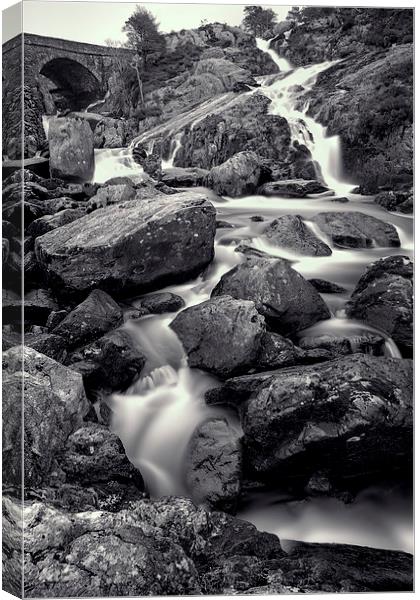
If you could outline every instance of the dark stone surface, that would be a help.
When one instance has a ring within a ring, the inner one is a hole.
[[[72,292],[79,295],[95,287],[120,294],[130,290],[145,291],[158,288],[166,281],[183,281],[200,272],[213,258],[213,242],[215,230],[215,210],[205,193],[195,191],[172,195],[170,202],[158,198],[133,202],[131,201],[92,212],[81,219],[50,232],[36,240],[35,249],[40,264],[51,285],[61,293]],[[160,260],[162,255],[166,257],[165,261]]]
[[[284,180],[266,183],[259,188],[258,193],[269,197],[273,196],[277,196],[289,198],[303,198],[310,194],[317,194],[326,191],[328,188],[318,181],[314,180],[297,179],[295,180]]]
[[[119,390],[127,388],[140,373],[144,365],[146,360],[142,352],[137,346],[128,332],[120,329],[111,332],[73,354],[70,359],[70,363],[81,361],[86,361],[92,368],[91,374],[94,378],[98,377],[99,387],[112,390]]]
[[[211,299],[181,311],[170,325],[179,338],[188,357],[189,366],[206,370],[223,377],[227,377],[234,373],[246,372],[253,366],[259,351],[262,336],[265,331],[265,324],[264,319],[257,311],[253,302],[233,299],[229,296],[220,296]]]
[[[280,334],[288,335],[310,326],[322,319],[328,319],[330,315],[329,309],[313,287],[299,274],[290,267],[287,261],[279,259],[247,257],[245,261],[234,268],[223,276],[212,292],[212,296],[229,295],[235,298],[253,301],[257,309],[266,319],[267,324]]]
[[[412,362],[408,360],[375,357],[357,354],[311,366],[297,366],[270,372],[229,379],[216,394],[219,403],[225,399],[230,404],[236,403],[239,409],[244,436],[244,464],[249,471],[262,480],[275,476],[284,484],[303,485],[315,471],[328,468],[334,482],[341,482],[362,481],[371,485],[375,477],[388,476],[393,471],[409,474],[412,451]]]
[[[263,231],[263,235],[267,238],[270,244],[288,249],[299,254],[307,256],[329,256],[332,252],[328,245],[318,238],[303,221],[302,217],[295,215],[283,215],[270,223]]]
[[[308,279],[308,282],[315,287],[316,290],[321,293],[336,293],[338,294],[345,293],[347,290],[343,287],[333,282],[326,280],[317,278]]]
[[[241,449],[239,435],[228,423],[225,419],[217,418],[211,418],[199,425],[194,432],[188,444],[185,459],[185,471],[186,483],[192,499],[197,505],[204,504],[215,509],[223,510],[229,512],[235,512],[241,488]]]
[[[353,248],[368,248],[374,245],[384,247],[400,247],[400,240],[397,231],[393,225],[361,212],[327,212],[320,213],[313,219],[317,226],[331,239],[333,244],[338,247]]]
[[[117,327],[122,324],[122,311],[118,304],[107,293],[100,290],[93,290],[85,300],[77,306],[69,313],[52,329],[53,333],[62,336],[70,347],[74,347],[85,344],[92,341],[101,336],[108,331]]]
[[[151,314],[158,314],[177,311],[185,306],[185,302],[181,296],[168,292],[161,292],[149,295],[141,299],[141,307]]]
[[[413,285],[412,281],[413,263],[405,256],[392,256],[387,258],[381,259],[370,265],[360,279],[346,307],[346,312],[350,317],[361,320],[385,332],[396,342],[403,352],[409,356],[413,347]]]

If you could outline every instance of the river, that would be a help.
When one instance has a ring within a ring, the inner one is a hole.
[[[293,261],[293,267],[307,278],[325,278],[346,288],[342,294],[323,294],[333,317],[312,327],[310,333],[359,334],[373,329],[345,317],[344,306],[366,266],[381,257],[397,254],[413,256],[413,225],[411,216],[390,213],[374,203],[372,198],[351,193],[357,183],[343,179],[339,137],[326,137],[325,128],[296,107],[297,90],[310,89],[319,74],[332,63],[295,68],[268,47],[269,41],[257,40],[259,48],[269,53],[279,67],[281,75],[260,78],[260,91],[272,100],[271,112],[285,117],[289,121],[294,139],[307,145],[320,167],[322,177],[336,196],[325,194],[302,199],[250,196],[237,199],[223,198],[215,203],[218,218],[233,225],[232,229],[217,229],[215,244],[215,259],[200,277],[190,282],[164,288],[183,297],[188,307],[206,300],[222,275],[240,262],[242,255],[234,250],[244,238],[250,246]],[[220,384],[215,378],[196,369],[190,369],[178,338],[169,326],[176,312],[127,322],[124,326],[143,348],[147,361],[140,379],[123,394],[115,394],[110,400],[114,414],[113,427],[121,439],[131,460],[141,471],[151,496],[189,495],[184,483],[184,452],[192,433],[198,424],[209,416],[224,415],[235,428],[241,428],[235,415],[221,408],[209,407],[204,402],[205,391]],[[350,505],[333,498],[299,500],[286,498],[274,492],[266,492],[245,496],[238,514],[260,528],[285,538],[319,542],[348,543],[409,551],[413,549],[410,496],[400,485],[365,490]],[[402,248],[334,249],[329,257],[303,257],[271,246],[261,233],[264,226],[271,220],[283,214],[298,214],[322,238],[311,219],[321,211],[359,211],[391,223],[398,229]],[[159,133],[170,133],[173,139],[171,155],[163,167],[170,168],[181,143],[180,131],[187,124],[195,124],[213,111],[221,111],[233,100],[234,94],[225,94],[138,137],[133,143],[146,142]],[[94,180],[101,183],[114,176],[138,174],[139,166],[133,161],[130,148],[97,150]],[[385,351],[388,356],[401,356],[392,340],[386,339]],[[348,203],[333,202],[335,197],[348,197]],[[258,215],[263,221],[255,222],[249,218]]]

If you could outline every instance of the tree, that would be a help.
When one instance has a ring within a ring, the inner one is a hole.
[[[277,17],[275,13],[272,9],[265,9],[261,6],[246,6],[244,9],[244,14],[243,25],[246,30],[252,32],[257,37],[261,37],[266,33],[272,30],[277,21]]]
[[[158,25],[153,15],[144,8],[140,6],[136,6],[136,10],[125,23],[123,30],[127,34],[128,42],[128,46],[135,51],[131,66],[135,69],[139,88],[139,92],[142,105],[144,108],[143,81],[144,77],[148,69],[148,63],[151,56],[157,53],[163,52],[165,48],[165,39],[158,29]]]

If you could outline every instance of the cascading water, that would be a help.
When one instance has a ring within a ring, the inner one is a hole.
[[[367,333],[381,333],[361,323],[345,318],[343,308],[366,265],[383,256],[394,254],[412,255],[412,220],[406,216],[387,213],[369,198],[349,193],[355,185],[342,181],[339,138],[326,136],[325,128],[296,108],[298,94],[311,88],[317,76],[332,63],[294,69],[267,47],[269,42],[257,40],[258,47],[269,53],[285,75],[264,78],[260,90],[272,100],[272,112],[283,116],[289,121],[294,139],[308,146],[319,165],[325,181],[338,196],[345,193],[349,200],[346,204],[332,204],[331,197],[322,196],[300,199],[271,198],[252,196],[236,199],[225,198],[215,202],[218,218],[232,225],[235,229],[217,229],[214,261],[199,278],[189,282],[164,288],[183,297],[187,307],[207,299],[222,275],[241,261],[242,254],[234,251],[238,243],[245,240],[247,244],[292,261],[294,268],[307,278],[324,278],[342,285],[346,291],[340,294],[322,294],[332,313],[331,320],[321,322],[300,335],[344,335],[361,336]],[[116,394],[109,400],[113,415],[113,427],[120,437],[132,462],[140,468],[151,495],[188,494],[184,481],[184,453],[192,433],[198,424],[210,416],[222,415],[238,428],[237,419],[224,409],[206,406],[204,399],[205,390],[219,385],[216,379],[188,366],[181,344],[169,325],[176,312],[127,322],[124,326],[142,348],[147,360],[139,381],[123,394]],[[379,508],[366,493],[353,504],[346,505],[334,499],[314,499],[303,502],[286,500],[267,491],[247,498],[239,514],[264,529],[283,537],[313,541],[344,542],[399,549],[412,550],[407,499],[400,490],[394,490]],[[299,214],[318,236],[322,237],[312,220],[318,212],[327,211],[359,211],[393,223],[400,235],[401,248],[333,249],[331,257],[305,257],[271,245],[262,233],[263,227],[271,220],[283,214]],[[173,141],[172,153],[165,166],[170,166],[179,147],[180,133],[183,127],[195,125],[209,113],[221,111],[238,97],[233,94],[225,94],[146,132],[134,140],[131,147],[140,142],[146,144],[158,136],[171,137]],[[96,151],[95,181],[100,182],[120,174],[138,174],[141,168],[132,161],[130,148]],[[385,337],[385,355],[398,356],[399,352],[393,341]],[[250,219],[259,214],[261,223]]]
[[[292,71],[283,78],[277,79],[269,84],[272,78],[264,78],[260,89],[272,102],[270,113],[280,115],[287,119],[294,139],[300,143],[306,145],[312,153],[312,158],[319,164],[323,178],[329,187],[339,194],[346,194],[354,187],[354,183],[345,182],[342,180],[340,138],[336,136],[328,137],[324,126],[318,123],[307,114],[306,110],[302,112],[296,109],[297,98],[312,87],[316,81],[318,75],[334,64],[334,62],[327,62],[293,69],[286,59],[280,57],[272,50],[268,48],[270,42],[257,38],[257,45],[260,49],[268,52],[281,71]]]
[[[165,162],[163,159],[162,164],[162,168],[165,169],[172,168],[176,154],[181,146],[181,139],[182,135],[181,133],[177,133],[171,142],[171,149],[169,158]]]

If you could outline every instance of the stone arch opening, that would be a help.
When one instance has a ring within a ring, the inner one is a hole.
[[[69,109],[73,111],[78,111],[83,109],[103,95],[100,83],[94,74],[87,68],[77,61],[67,58],[62,57],[53,59],[47,62],[40,71],[41,75],[47,78],[56,86],[49,90],[55,105],[58,110]]]

